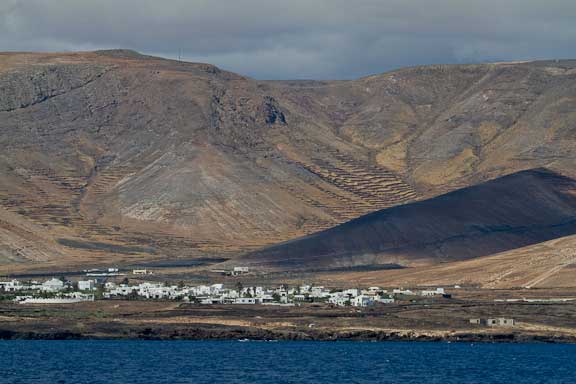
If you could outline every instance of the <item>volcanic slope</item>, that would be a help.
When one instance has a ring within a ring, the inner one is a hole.
[[[535,288],[547,288],[576,287],[576,235],[572,235],[507,251],[497,254],[468,260],[437,264],[433,266],[426,266],[391,270],[357,271],[344,271],[330,272],[322,277],[327,281],[333,282],[354,282],[360,286],[401,286],[408,287],[420,285],[425,286],[479,286],[493,289],[526,287]]]
[[[122,50],[77,53],[0,53],[0,241],[0,262],[80,264],[141,261],[150,258],[233,257],[241,253],[324,230],[368,213],[429,197],[521,170],[544,166],[574,177],[576,138],[576,62],[568,60],[524,63],[414,67],[351,81],[257,81],[204,64],[173,61]]]
[[[395,264],[410,266],[471,259],[571,235],[576,233],[576,181],[545,169],[523,171],[426,200],[386,209],[359,218],[325,231],[259,251],[245,257],[245,261],[286,270],[293,269],[330,268],[348,267],[364,265]]]

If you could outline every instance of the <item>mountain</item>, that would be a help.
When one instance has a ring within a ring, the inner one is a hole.
[[[361,286],[451,286],[455,285],[502,289],[522,287],[539,288],[576,288],[576,281],[574,277],[576,270],[576,234],[483,257],[435,265],[410,268],[366,271],[333,271],[323,275],[323,279],[332,283],[339,281],[345,283],[352,281]]]
[[[407,266],[464,260],[493,254],[570,235],[576,234],[576,180],[542,169],[520,172],[422,201],[411,203],[374,212],[325,231],[258,251],[244,257],[243,262],[278,268],[283,270],[300,269],[353,267],[361,265],[396,264]]]
[[[257,81],[206,64],[181,62],[142,55],[125,50],[72,53],[0,53],[0,236],[0,262],[58,265],[124,263],[147,260],[204,257],[230,257],[328,229],[368,213],[424,199],[525,169],[545,167],[574,177],[576,60],[470,65],[443,65],[409,68],[351,81]]]

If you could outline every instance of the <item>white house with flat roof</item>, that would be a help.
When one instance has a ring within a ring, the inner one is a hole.
[[[425,290],[421,291],[421,296],[431,296],[444,295],[445,293],[445,292],[444,288],[437,288],[434,290]]]
[[[488,326],[495,327],[513,327],[515,324],[515,320],[510,318],[489,318],[491,319],[487,319],[486,323]]]
[[[234,304],[255,304],[260,303],[260,299],[256,298],[240,297],[242,298],[237,298],[234,300]]]
[[[336,292],[332,294],[331,294],[329,298],[328,299],[328,303],[333,304],[337,306],[343,306],[351,304],[350,297],[342,292]]]
[[[376,301],[374,302],[385,304],[391,304],[395,302],[395,300],[393,297],[383,296],[376,296],[374,300]]]
[[[96,289],[96,284],[95,280],[81,280],[83,281],[78,281],[78,290],[83,291],[92,291]]]
[[[58,292],[64,290],[65,287],[63,282],[58,279],[54,278],[52,279],[47,281],[42,284],[42,286],[41,290],[45,292]]]
[[[24,285],[19,281],[17,280],[14,280],[10,281],[0,282],[0,287],[4,289],[5,292],[13,292],[20,291],[24,289]]]

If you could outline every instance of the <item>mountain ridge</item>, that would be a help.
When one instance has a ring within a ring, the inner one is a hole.
[[[574,114],[570,107],[576,98],[576,64],[572,61],[438,66],[409,68],[349,81],[257,81],[204,64],[182,62],[116,51],[59,54],[41,53],[0,53],[0,141],[5,149],[0,159],[0,225],[2,240],[0,260],[19,263],[94,264],[163,258],[232,257],[272,244],[320,231],[371,212],[427,198],[518,171],[543,166],[574,177]],[[61,245],[66,244],[109,243],[108,251]],[[120,250],[154,248],[154,253],[124,253]]]

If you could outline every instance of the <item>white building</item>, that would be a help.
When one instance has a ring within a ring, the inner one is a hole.
[[[493,327],[513,327],[515,324],[515,320],[510,318],[491,318],[486,321],[487,325]]]
[[[414,295],[414,292],[410,290],[398,289],[393,289],[393,294],[411,295]]]
[[[395,302],[395,299],[391,297],[382,296],[379,296],[375,297],[375,302],[381,303],[384,304],[391,304]]]
[[[224,288],[223,284],[214,284],[210,286],[210,290],[211,294],[219,294]]]
[[[183,292],[180,291],[177,286],[170,286],[168,287],[158,283],[143,283],[137,286],[137,291],[138,295],[144,297],[148,299],[175,299],[179,297],[183,296]]]
[[[226,273],[230,274],[228,275],[236,276],[249,273],[249,268],[247,267],[243,267],[237,266],[232,269],[232,271]]]
[[[361,295],[361,290],[356,288],[352,288],[344,291],[344,293],[353,297],[355,297]]]
[[[337,292],[335,293],[330,295],[328,299],[328,303],[333,304],[337,306],[343,306],[350,305],[351,301],[350,297],[342,292]]]
[[[47,281],[42,284],[42,286],[41,290],[45,292],[56,292],[64,290],[64,284],[61,280],[54,278],[52,279]]]
[[[252,298],[242,297],[240,298],[236,298],[234,302],[234,304],[255,304],[260,303],[260,299],[256,298]]]
[[[153,272],[147,269],[133,269],[132,272],[133,275],[151,275],[152,273]]]
[[[94,301],[95,298],[94,295],[90,295],[77,292],[73,292],[68,294],[61,294],[56,297],[50,298],[37,298],[29,296],[21,296],[17,297],[14,301],[20,304],[69,304],[82,302],[89,301]]]
[[[323,298],[328,297],[330,296],[330,292],[322,286],[314,286],[316,287],[311,287],[309,296],[313,298]]]
[[[421,291],[421,295],[424,296],[429,296],[444,295],[445,293],[445,292],[444,288],[437,288],[434,290],[425,290]]]
[[[131,286],[125,285],[121,285],[111,289],[103,295],[106,297],[119,296],[127,296],[133,293],[138,288]]]
[[[368,296],[361,295],[351,299],[351,303],[353,306],[360,307],[364,307],[369,306],[374,304],[374,300],[372,297]]]
[[[116,288],[116,283],[112,282],[107,282],[104,284],[104,288],[107,290],[110,290]]]
[[[193,296],[209,296],[211,292],[211,287],[209,286],[202,285],[190,288],[189,293]]]
[[[20,281],[16,280],[11,280],[13,281],[0,282],[0,287],[1,287],[7,292],[13,292],[20,291],[24,289],[24,286]]]
[[[303,294],[309,293],[311,289],[310,285],[303,285],[301,286],[300,287],[300,293]]]
[[[87,280],[83,281],[78,281],[78,290],[83,291],[91,291],[96,289],[96,282],[93,280]]]

